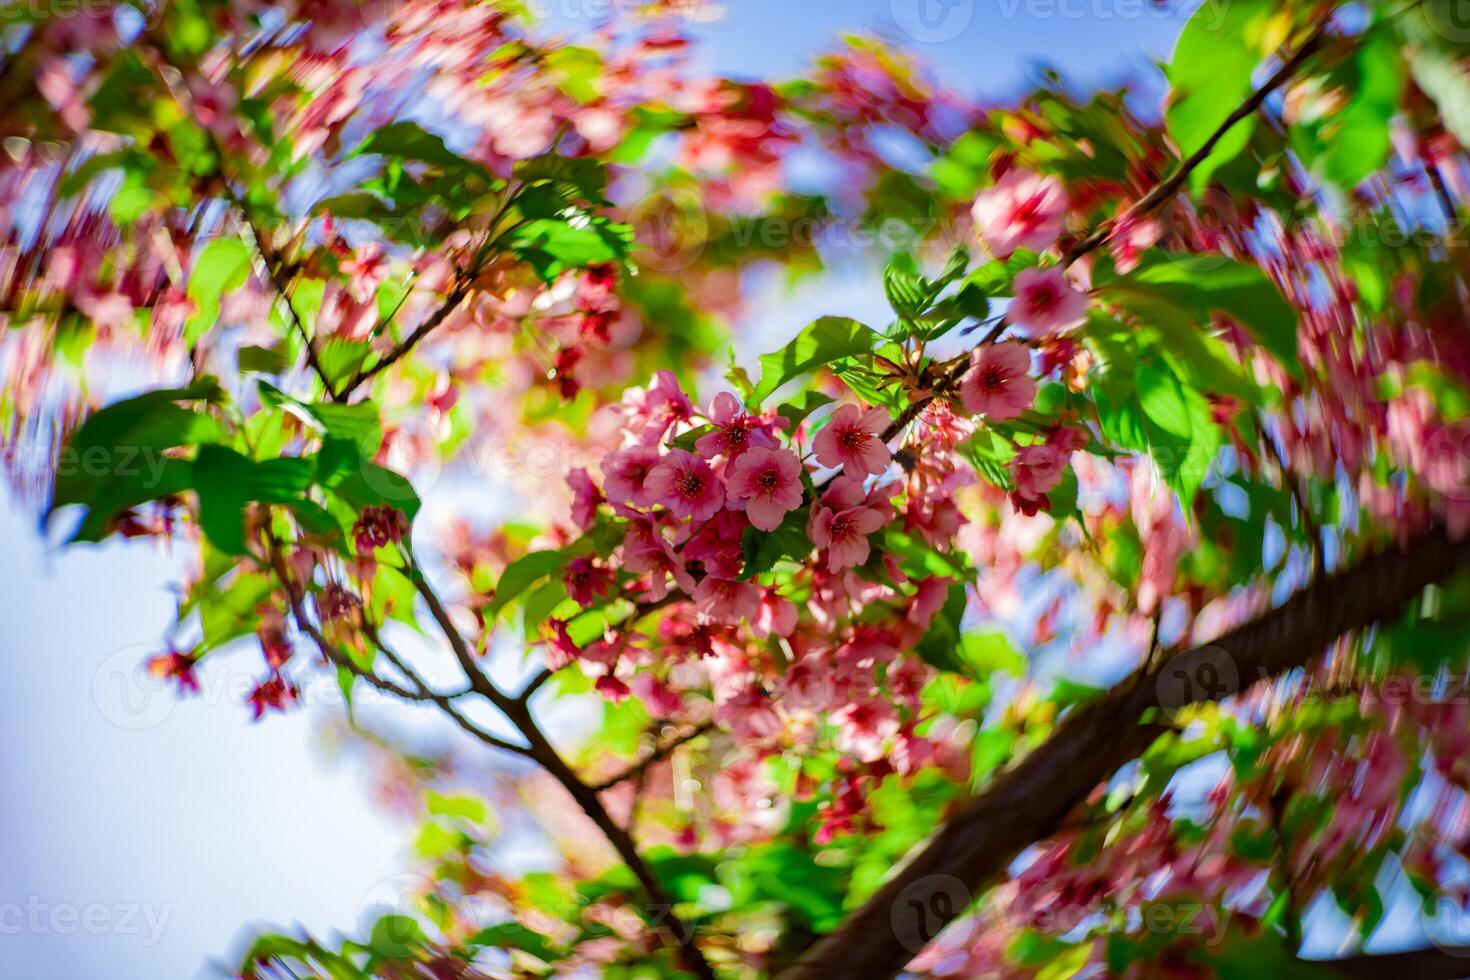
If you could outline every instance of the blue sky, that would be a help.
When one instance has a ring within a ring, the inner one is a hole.
[[[0,510],[8,582],[0,592],[0,640],[8,675],[0,690],[0,734],[7,784],[0,807],[0,975],[10,980],[147,980],[194,976],[251,921],[301,922],[314,929],[353,928],[361,911],[408,869],[408,830],[377,811],[364,775],[325,758],[316,732],[337,710],[325,694],[308,710],[253,726],[239,700],[245,661],[205,674],[206,698],[175,702],[142,684],[135,666],[158,645],[172,614],[175,562],[146,545],[122,544],[66,549],[44,543],[27,511],[8,497]],[[938,65],[945,80],[962,91],[995,99],[1016,90],[1041,61],[1059,68],[1072,80],[1098,85],[1147,72],[1148,61],[1165,57],[1183,17],[1155,13],[1149,0],[743,0],[732,0],[723,21],[699,28],[710,42],[706,64],[732,75],[765,76],[797,73],[840,32],[866,30],[901,40]],[[821,312],[873,313],[881,295],[848,281],[824,291]],[[532,6],[575,28],[611,0],[533,0]],[[800,317],[789,303],[781,303],[781,317]]]

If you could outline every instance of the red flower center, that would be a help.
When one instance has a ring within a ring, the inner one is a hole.
[[[1046,283],[1037,287],[1031,294],[1029,298],[1030,305],[1035,313],[1044,315],[1055,310],[1061,301],[1061,292],[1051,283]]]
[[[679,490],[686,497],[700,496],[704,488],[704,477],[691,470],[683,474],[679,484]]]

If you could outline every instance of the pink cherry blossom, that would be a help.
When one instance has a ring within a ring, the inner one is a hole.
[[[636,445],[605,456],[601,464],[604,476],[604,490],[609,500],[620,503],[631,503],[639,507],[652,507],[656,500],[644,487],[649,474],[658,463],[660,458],[657,450],[647,446]]]
[[[841,467],[849,477],[861,478],[870,474],[882,474],[891,462],[891,453],[881,436],[891,420],[883,408],[863,409],[855,405],[847,404],[837,409],[828,423],[814,438],[813,447],[817,460],[825,467]]]
[[[677,692],[651,674],[647,673],[640,673],[633,680],[631,687],[633,693],[643,702],[652,718],[671,718],[678,714],[683,706],[682,700]]]
[[[754,620],[760,612],[760,593],[755,583],[706,576],[698,585],[694,594],[697,609],[703,618],[712,622],[733,624],[743,619]]]
[[[752,629],[759,638],[764,639],[772,635],[789,636],[795,631],[799,615],[795,604],[782,596],[776,589],[767,589],[762,592],[760,610],[756,618],[751,621]]]
[[[349,278],[349,289],[354,299],[365,304],[374,297],[378,287],[387,275],[388,269],[388,260],[378,243],[370,242],[340,262],[339,267],[342,273]]]
[[[971,414],[984,415],[989,422],[1002,422],[1019,416],[1034,403],[1037,390],[1036,382],[1029,374],[1031,359],[1029,349],[1020,343],[1008,342],[983,347],[972,354],[972,368],[960,384],[961,401]]]
[[[819,511],[812,527],[812,541],[819,547],[828,548],[828,568],[833,571],[864,564],[869,557],[870,547],[867,536],[883,526],[883,518],[880,512],[871,508],[859,506],[839,511],[824,508]]]
[[[1017,495],[1030,500],[1037,500],[1059,484],[1066,462],[1066,455],[1059,447],[1048,443],[1037,443],[1022,447],[1010,463]]]
[[[585,607],[593,605],[597,597],[610,594],[614,586],[614,578],[611,571],[594,563],[592,559],[585,557],[579,557],[572,560],[567,566],[563,574],[563,580],[569,596]]]
[[[603,497],[584,467],[571,470],[567,477],[567,482],[573,492],[573,501],[571,509],[571,517],[575,525],[583,530],[587,530],[595,523],[598,505],[602,502]]]
[[[692,595],[696,587],[695,581],[686,569],[684,561],[656,529],[640,521],[633,521],[625,537],[623,551],[623,565],[630,572],[650,574],[648,597],[656,602],[668,595],[668,579],[670,575],[681,590]]]
[[[760,742],[768,740],[780,732],[783,726],[779,716],[773,707],[770,699],[757,684],[739,691],[726,699],[722,699],[716,708],[715,717],[718,723],[729,728],[735,738],[744,742]]]
[[[720,392],[713,400],[708,414],[714,430],[697,439],[695,449],[702,458],[712,459],[721,454],[732,460],[736,459],[750,447],[774,448],[777,444],[761,420],[748,414],[730,392]]]
[[[800,506],[803,498],[800,459],[790,449],[769,449],[756,447],[748,450],[735,461],[728,476],[728,491],[731,498],[746,500],[746,512],[751,524],[762,530],[773,531],[780,525],[785,514]]]
[[[607,674],[598,678],[594,686],[598,693],[615,704],[619,704],[632,693],[627,684],[611,674]]]
[[[1006,258],[1019,247],[1039,252],[1054,244],[1063,231],[1068,203],[1066,191],[1057,180],[1013,168],[990,189],[978,195],[971,210],[978,235],[996,257]]]
[[[1010,322],[1041,336],[1056,333],[1081,324],[1087,316],[1087,297],[1072,287],[1059,267],[1053,266],[1043,269],[1025,269],[1016,275],[1013,288],[1015,296],[1005,315]]]
[[[674,449],[649,473],[644,485],[645,491],[656,501],[667,507],[677,517],[702,521],[713,517],[724,506],[724,489],[708,463],[688,451]]]

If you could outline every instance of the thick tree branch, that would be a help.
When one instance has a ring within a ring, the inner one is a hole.
[[[1470,947],[1459,946],[1426,949],[1386,954],[1365,954],[1329,961],[1301,961],[1309,965],[1321,967],[1346,977],[1362,978],[1362,980],[1462,980],[1470,977]]]
[[[1206,645],[1179,653],[1152,670],[1139,672],[1066,720],[1049,741],[999,775],[985,792],[968,803],[877,893],[782,976],[786,980],[829,978],[882,978],[894,976],[944,925],[963,912],[968,899],[992,881],[1022,849],[1058,830],[1069,812],[1123,765],[1143,752],[1162,729],[1149,720],[1160,713],[1195,701],[1217,700],[1308,662],[1335,638],[1391,616],[1428,586],[1470,564],[1470,542],[1454,542],[1439,528],[1413,539],[1407,547],[1376,554],[1348,569],[1312,583],[1282,605]]]

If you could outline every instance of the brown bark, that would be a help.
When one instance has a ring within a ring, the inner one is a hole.
[[[1280,606],[1225,634],[1210,645],[1183,651],[1146,672],[1137,673],[1065,720],[1050,740],[999,775],[985,791],[966,805],[878,892],[782,975],[783,980],[820,980],[892,977],[946,924],[963,912],[969,899],[993,881],[1022,849],[1058,830],[1066,816],[1118,768],[1144,751],[1161,730],[1145,721],[1150,715],[1198,701],[1217,700],[1311,661],[1336,637],[1371,625],[1395,613],[1425,588],[1470,564],[1470,542],[1453,542],[1438,528],[1413,539],[1406,547],[1382,552],[1305,587]]]

